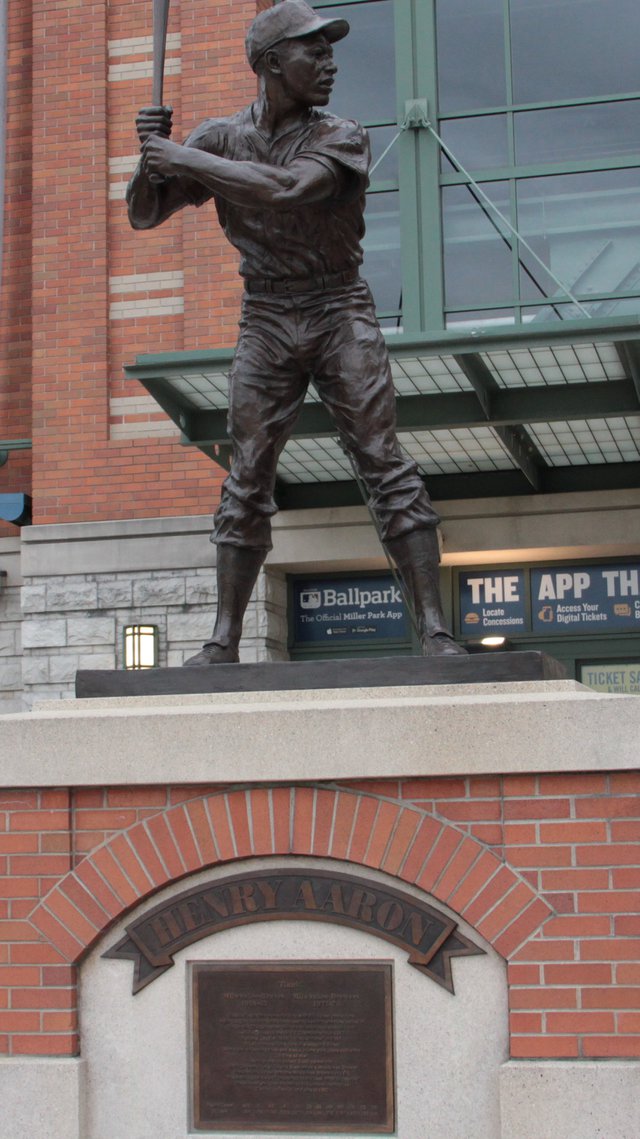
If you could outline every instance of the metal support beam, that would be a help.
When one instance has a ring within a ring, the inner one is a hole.
[[[501,388],[483,359],[477,354],[456,355],[454,358],[476,393],[485,413],[486,421],[493,426],[505,449],[522,472],[533,489],[539,491],[541,483],[541,471],[546,465],[542,457],[524,428],[519,425],[521,419],[515,418],[513,422],[502,426],[493,424],[493,405]]]
[[[635,389],[638,404],[640,405],[640,340],[617,341],[615,347],[626,374],[633,384]]]
[[[495,430],[507,452],[513,459],[517,467],[522,471],[533,490],[540,491],[542,483],[541,473],[544,463],[533,441],[523,428],[511,426],[496,426]]]
[[[399,431],[437,430],[489,426],[494,427],[626,415],[638,410],[635,390],[631,379],[599,383],[565,384],[513,389],[498,389],[491,397],[491,415],[488,419],[475,393],[461,391],[397,397],[397,421]],[[148,380],[145,386],[180,427],[187,441],[203,449],[208,445],[228,442],[226,409],[203,411],[173,401],[174,413],[169,410],[171,401],[156,394],[155,384]],[[330,437],[335,435],[335,426],[325,408],[320,403],[310,403],[303,406],[292,437],[296,439]]]
[[[501,389],[499,385],[481,356],[476,353],[456,354],[453,358],[464,374],[474,390],[483,410],[486,419],[490,420],[492,416],[492,396]]]
[[[429,476],[425,483],[434,502],[441,501],[490,497],[509,497],[533,494],[531,485],[521,470],[508,470]],[[541,474],[539,493],[547,494],[635,488],[640,486],[640,462],[632,463],[597,464],[574,467],[546,468]],[[281,484],[276,498],[281,509],[296,509],[363,505],[355,480],[319,483]]]

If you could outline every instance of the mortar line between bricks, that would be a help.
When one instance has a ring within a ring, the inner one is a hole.
[[[203,803],[205,814],[208,821],[212,840],[216,856],[217,862],[222,862],[220,849],[216,834],[215,829],[209,807],[209,801],[212,796],[205,794],[200,801]]]
[[[478,922],[483,922],[492,915],[497,908],[509,899],[509,898],[522,882],[522,880],[517,879],[497,900],[487,911],[478,918]],[[537,895],[529,884],[525,882],[525,884],[533,895],[530,901],[523,906],[523,909],[518,912],[509,924],[521,917],[530,904],[534,901],[538,899],[539,895]],[[505,932],[508,927],[500,931],[500,935]],[[477,921],[473,926],[477,929]]]
[[[309,850],[311,853],[314,849],[315,843],[315,837],[317,817],[317,812],[318,802],[317,798],[318,794],[318,790],[317,786],[312,788],[312,801],[311,820],[310,841]]]
[[[237,840],[231,814],[229,799],[229,794],[228,792],[224,794],[224,803],[230,835],[235,858],[239,858]]]
[[[400,807],[397,813],[390,833],[380,860],[380,867],[383,867],[390,851],[394,839],[402,818],[404,809]]]
[[[423,820],[418,810],[412,806],[408,805],[403,809],[412,811],[417,817],[417,823],[414,831],[409,841],[399,865],[396,874],[397,878],[402,878],[402,873],[412,850],[414,846]]]
[[[445,863],[433,882],[430,891],[435,897],[435,892],[441,880],[447,871],[452,861],[458,853],[465,840],[471,836],[463,833],[460,841],[450,854]],[[440,838],[444,836],[441,834]]]
[[[61,885],[58,884],[49,891],[42,904],[47,911],[67,929],[69,933],[77,939],[77,935],[72,932],[66,924],[65,919],[51,911],[46,903],[48,897],[54,892],[61,894],[64,899],[65,903],[71,906],[82,920],[96,929],[96,933],[92,941],[101,935],[102,930],[96,927],[92,919],[82,912],[74,901],[65,891],[61,889]],[[105,921],[108,921],[109,916],[100,904],[99,902],[94,903],[105,913]]]
[[[253,852],[255,848],[254,824],[250,789],[246,789],[244,794],[247,814],[247,822],[249,838],[249,849]]]
[[[294,829],[295,810],[296,786],[290,786],[289,791],[289,829],[288,848],[290,853],[293,849]]]
[[[331,852],[333,850],[333,846],[335,834],[335,830],[339,797],[337,792],[333,797],[332,815],[328,839],[327,852]]]
[[[362,797],[362,793],[354,793],[356,797],[355,802],[355,806],[349,832],[348,841],[345,847],[345,861],[349,861],[351,849],[355,833],[357,819],[359,812],[360,801]]]
[[[190,814],[186,808],[186,804],[184,802],[178,805],[182,808],[182,813],[193,842],[195,849],[202,864],[201,868],[204,868],[205,864],[203,858],[203,853],[200,847],[197,836],[193,827]],[[176,809],[167,807],[167,810]]]
[[[105,925],[111,920],[108,912],[103,905],[91,892],[85,883],[78,878],[74,869],[66,876],[57,882],[42,900],[43,904],[54,889],[60,891],[66,900],[76,907],[86,920],[93,924],[92,919],[80,911],[78,906],[68,894],[64,886],[70,876],[79,888],[85,893],[89,895],[93,904],[104,913]]]
[[[464,873],[458,880],[454,888],[450,891],[450,895],[462,887],[469,876],[474,870],[486,851],[480,848],[476,854],[470,865]],[[486,883],[480,885],[473,896],[469,900],[467,905],[471,905],[473,901]],[[448,868],[449,861],[439,876],[437,881],[434,885],[435,889],[441,878]],[[457,852],[458,847],[451,857],[453,858]]]
[[[276,833],[275,826],[275,815],[273,799],[273,789],[268,787],[267,792],[268,815],[269,819],[271,853],[275,855],[276,853],[276,842],[275,837]]]
[[[107,850],[113,860],[136,895],[139,895],[138,887],[132,880],[125,868],[121,863],[116,854],[110,849]],[[124,840],[126,844],[132,852],[140,860],[130,843],[127,836],[126,831],[122,831],[105,841],[104,847],[108,848],[110,843],[117,837],[121,836]],[[149,875],[143,865],[145,876],[150,880],[152,888],[154,887]],[[111,886],[112,892],[115,887]]]
[[[167,875],[167,883],[173,881],[173,876],[170,872],[168,867],[161,853],[147,824],[153,820],[156,816],[155,814],[148,819],[142,820],[142,826],[158,858],[163,869]]]
[[[365,850],[362,859],[363,863],[366,863],[380,813],[382,804],[378,800],[374,817],[371,823],[370,830]]]

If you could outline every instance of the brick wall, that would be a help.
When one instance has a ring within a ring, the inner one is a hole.
[[[30,4],[25,0],[22,4],[9,6],[8,21],[6,156],[3,254],[0,290],[0,440],[30,439],[31,435],[31,395],[30,391],[31,337],[31,80],[32,46]],[[29,451],[11,452],[8,463],[0,469],[0,491],[29,493],[31,485],[31,457]],[[14,527],[0,521],[0,536],[16,532]]]
[[[510,1000],[511,1055],[516,1058],[604,1058],[637,1056],[640,1049],[640,777],[637,773],[370,781],[338,788],[286,788],[225,791],[218,788],[165,787],[5,792],[0,798],[0,868],[3,874],[0,907],[0,1048],[6,1054],[72,1055],[78,1050],[75,1016],[75,969],[83,954],[118,918],[156,890],[205,867],[254,855],[318,855],[379,869],[418,886],[462,916],[506,958]]]
[[[0,438],[33,438],[33,489],[35,523],[199,514],[210,511],[218,499],[223,472],[197,452],[180,447],[175,429],[136,383],[124,379],[123,367],[141,353],[231,346],[235,341],[240,289],[236,257],[219,232],[213,207],[182,213],[153,233],[133,233],[126,219],[123,189],[136,161],[135,112],[149,102],[151,90],[151,8],[147,0],[87,0],[80,6],[61,0],[24,0],[10,15],[9,102],[6,249],[0,339]],[[228,113],[254,98],[255,80],[244,59],[243,31],[257,9],[254,0],[237,3],[203,0],[183,6],[176,0],[171,4],[165,98],[174,105],[177,139],[205,116]],[[17,451],[2,474],[2,489],[30,490],[30,453]]]

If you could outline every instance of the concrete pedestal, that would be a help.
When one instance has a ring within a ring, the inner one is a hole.
[[[51,1036],[57,984],[50,965],[79,964],[80,1055],[39,1055],[34,1014],[39,990],[36,973],[10,997],[4,1018],[13,1052],[0,1062],[0,1098],[5,1139],[188,1139],[188,976],[191,961],[380,960],[393,962],[398,1137],[407,1139],[635,1139],[639,1133],[640,1049],[635,1049],[631,1012],[621,1011],[621,993],[632,994],[634,958],[632,821],[640,816],[640,782],[637,777],[640,702],[632,697],[598,695],[569,680],[528,683],[151,697],[87,699],[0,718],[2,800],[11,852],[27,839],[35,851],[62,851],[65,826],[73,855],[66,864],[43,863],[43,885],[31,908],[24,902],[26,865],[12,854],[6,866],[24,918],[3,958],[9,965],[32,958],[42,986],[42,1049],[61,1047],[62,1036]],[[412,969],[401,951],[359,931],[317,921],[253,923],[208,936],[178,952],[173,968],[133,997],[131,964],[102,957],[136,916],[194,884],[219,882],[245,868],[314,867],[344,869],[364,882],[395,883],[450,916],[486,953],[453,962],[455,996]]]

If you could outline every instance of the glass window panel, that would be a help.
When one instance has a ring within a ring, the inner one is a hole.
[[[468,170],[504,166],[508,161],[508,145],[505,115],[487,115],[446,121],[441,124],[441,133],[443,140],[450,149],[457,160]],[[445,159],[447,168],[452,169],[451,164]]]
[[[503,0],[436,0],[439,103],[440,114],[459,110],[505,105],[506,98],[503,10]]]
[[[448,307],[491,305],[509,300],[513,295],[512,256],[509,242],[500,232],[500,222],[485,203],[478,198],[473,188],[466,186],[443,187],[443,215],[445,298]],[[510,218],[509,189],[507,183],[485,183],[482,188],[505,217]]]
[[[329,110],[340,117],[354,119],[364,123],[395,123],[397,119],[394,20],[394,0],[377,0],[377,2],[322,7],[321,14],[323,18],[347,19],[351,28],[350,34],[334,45],[334,56],[338,70]]]
[[[511,25],[514,102],[548,102],[558,99],[633,92],[639,89],[638,43],[640,39],[640,4],[636,0],[511,0]]]
[[[524,112],[515,114],[516,159],[519,163],[525,164],[637,155],[640,150],[640,101],[631,100],[623,102],[616,102]]]
[[[394,125],[385,127],[368,128],[371,144],[371,168],[372,170],[386,149],[398,133],[398,127]],[[398,180],[400,139],[398,138],[392,145],[390,150],[377,167],[373,176],[374,182],[385,181],[391,181],[397,184]]]
[[[398,191],[370,194],[367,199],[366,220],[367,231],[363,244],[364,252],[363,275],[368,282],[373,294],[378,312],[394,313],[400,310],[402,292],[400,254],[400,207]]]
[[[520,232],[559,279],[578,296],[607,293],[640,293],[640,169],[617,170],[522,180],[518,186],[518,212]],[[521,250],[522,261],[530,268],[530,276],[521,271],[522,297],[526,300],[538,300],[541,294],[552,297],[561,295],[559,288],[532,260],[526,250]],[[532,276],[538,280],[538,287],[533,286]]]

